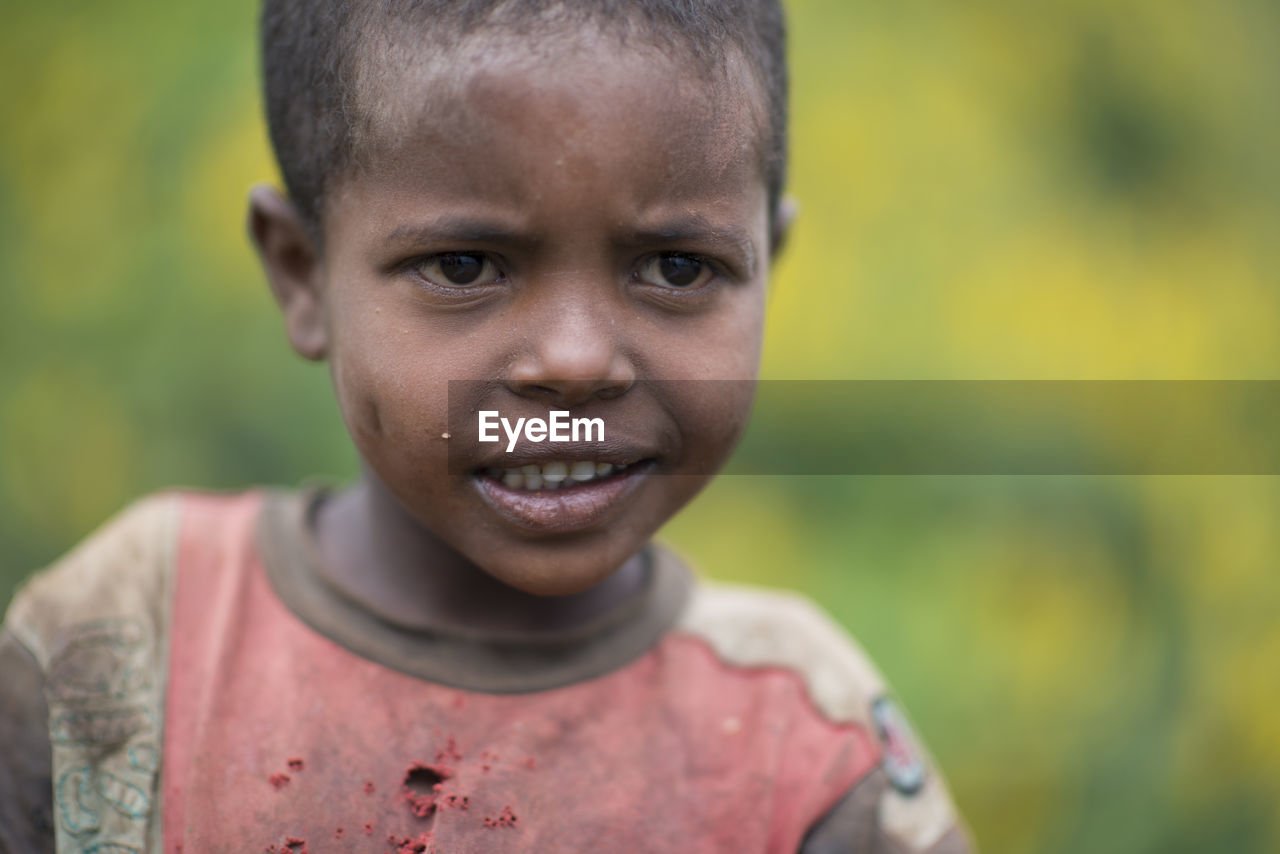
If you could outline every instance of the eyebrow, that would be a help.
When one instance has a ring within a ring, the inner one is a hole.
[[[399,225],[385,236],[383,243],[421,242],[433,240],[501,243],[519,246],[532,246],[536,241],[514,229],[494,221],[476,218],[454,217],[442,217],[428,222]]]
[[[639,244],[666,243],[678,243],[683,242],[727,247],[735,250],[743,259],[748,277],[755,276],[757,259],[755,245],[746,229],[731,225],[717,225],[697,213],[668,220],[653,227],[633,232],[628,242]]]

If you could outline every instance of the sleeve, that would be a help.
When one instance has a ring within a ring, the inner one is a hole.
[[[108,521],[59,560],[28,579],[14,595],[0,629],[0,852],[95,851],[145,851],[151,830],[160,826],[150,810],[159,773],[153,768],[134,771],[136,750],[145,745],[158,757],[156,737],[162,727],[169,578],[174,560],[181,509],[180,495],[164,493],[139,500]],[[121,800],[120,785],[147,796],[147,808],[101,809]]]
[[[789,634],[808,637],[807,681],[816,703],[831,720],[853,724],[863,730],[878,748],[878,762],[821,818],[811,825],[800,848],[801,854],[968,854],[975,849],[951,796],[944,777],[885,680],[862,646],[820,607],[804,598],[794,603],[796,613]]]
[[[861,646],[819,606],[797,594],[742,585],[701,583],[681,619],[681,628],[706,640],[724,661],[743,667],[782,667],[799,675],[813,707],[828,723],[855,728],[870,745],[869,763],[846,791],[848,776],[827,786],[831,769],[805,768],[801,774],[825,794],[817,811],[804,813],[797,837],[802,836],[800,854],[865,854],[964,854],[974,849],[940,772],[914,734],[904,713],[893,699],[885,680]]]
[[[955,808],[943,776],[883,681],[879,681],[874,691],[864,700],[859,722],[876,741],[879,751],[879,763],[811,827],[800,849],[800,854],[958,854],[971,854],[976,848]],[[855,644],[858,656],[866,656]]]
[[[7,628],[0,628],[0,852],[7,854],[51,854],[54,849],[53,806],[51,755],[43,672],[29,650],[19,642]]]

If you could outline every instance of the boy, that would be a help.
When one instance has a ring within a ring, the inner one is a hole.
[[[343,417],[362,458],[362,480],[343,492],[168,493],[139,502],[15,597],[0,644],[5,673],[4,838],[12,846],[77,851],[627,851],[965,851],[967,846],[946,792],[869,663],[820,612],[794,596],[704,584],[649,538],[723,463],[746,422],[759,357],[766,276],[784,229],[785,78],[781,10],[766,0],[414,2],[267,0],[262,21],[268,122],[289,195],[258,187],[251,195],[250,228],[296,352],[328,361]],[[558,412],[601,423],[603,436],[559,443],[513,432],[510,444],[480,442],[478,413],[526,424]]]

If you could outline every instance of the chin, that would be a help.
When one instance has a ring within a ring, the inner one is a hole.
[[[629,554],[619,557],[594,554],[572,555],[552,554],[531,559],[526,548],[510,562],[476,561],[488,574],[500,582],[529,595],[541,597],[568,596],[586,591],[598,585],[616,573],[629,556],[639,550],[638,546]]]

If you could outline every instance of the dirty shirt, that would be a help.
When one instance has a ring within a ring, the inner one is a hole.
[[[313,523],[325,489],[217,494],[171,491],[140,500],[23,588],[7,611],[0,647],[0,851],[198,854],[330,852],[722,852],[772,854],[840,852],[964,852],[970,848],[943,781],[870,662],[847,635],[810,602],[789,593],[700,581],[667,549],[649,546],[643,594],[593,624],[559,636],[463,636],[389,624],[328,584],[320,565]]]

